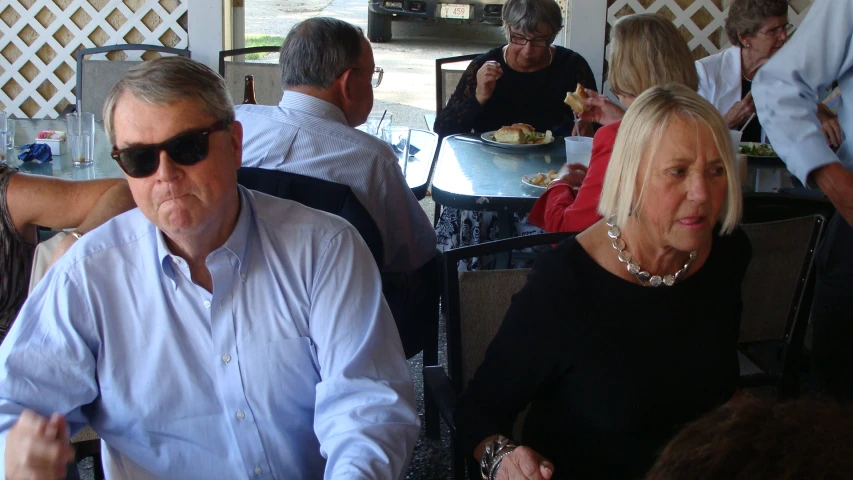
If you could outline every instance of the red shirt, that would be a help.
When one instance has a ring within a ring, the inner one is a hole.
[[[598,209],[604,178],[621,121],[599,128],[594,137],[589,168],[580,188],[575,195],[569,184],[561,180],[554,181],[536,202],[528,217],[528,222],[549,232],[581,232],[601,219]]]

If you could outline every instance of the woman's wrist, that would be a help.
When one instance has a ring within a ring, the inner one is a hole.
[[[510,439],[501,435],[499,435],[485,444],[484,451],[480,461],[481,475],[484,480],[495,480],[499,468],[504,458],[516,449],[517,445],[513,444]]]

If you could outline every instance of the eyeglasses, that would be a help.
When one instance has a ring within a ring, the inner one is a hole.
[[[757,33],[763,34],[771,37],[780,35],[783,31],[789,34],[794,27],[794,25],[790,23],[786,23],[786,24],[778,26],[764,32],[758,31]]]
[[[219,121],[204,129],[193,130],[179,134],[159,144],[132,146],[120,150],[114,145],[110,155],[127,175],[133,178],[145,178],[155,173],[159,167],[161,151],[166,151],[172,161],[180,165],[188,166],[196,164],[207,157],[209,149],[209,138],[212,133],[225,130],[227,124],[223,121]]]
[[[535,38],[530,39],[520,35],[514,34],[510,34],[510,42],[513,44],[523,46],[529,43],[534,47],[542,48],[544,47],[548,47],[550,43],[550,39],[541,37]]]
[[[375,67],[371,79],[371,87],[376,88],[380,85],[384,75],[384,69],[381,67]]]

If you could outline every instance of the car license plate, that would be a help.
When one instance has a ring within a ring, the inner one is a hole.
[[[403,2],[385,2],[385,7],[387,8],[402,9]]]
[[[465,4],[440,4],[441,9],[440,12],[440,18],[469,19],[470,15],[471,5]]]

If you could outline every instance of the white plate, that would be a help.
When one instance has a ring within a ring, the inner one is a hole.
[[[487,144],[503,148],[524,150],[533,148],[537,148],[552,143],[555,137],[552,136],[551,141],[534,144],[511,144],[499,142],[494,139],[494,135],[496,131],[489,131],[481,134],[481,140]],[[537,135],[544,137],[546,134],[537,132]]]
[[[530,176],[526,175],[521,178],[522,184],[523,184],[533,188],[544,190],[548,188],[546,187],[537,185],[530,182],[529,177]]]

